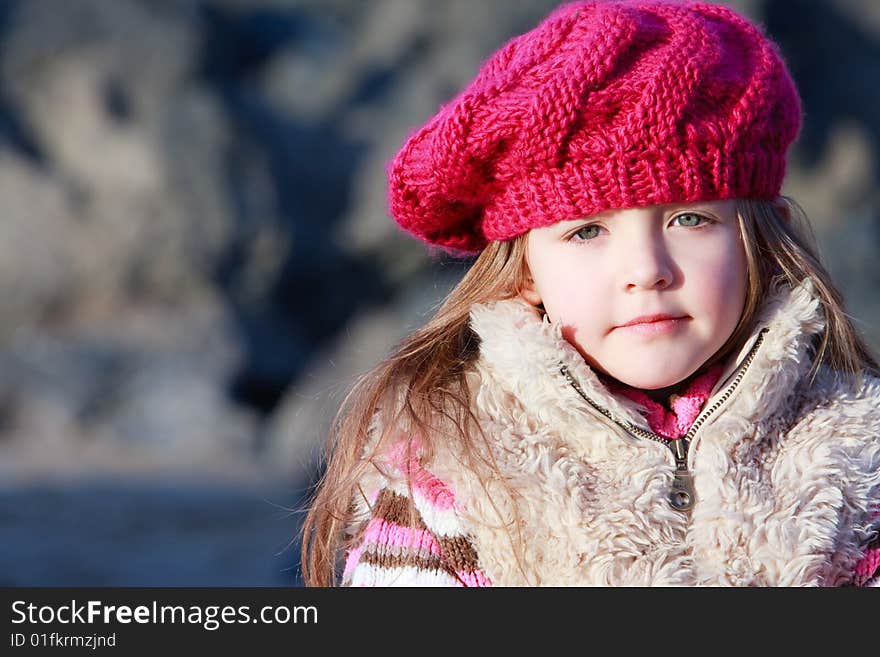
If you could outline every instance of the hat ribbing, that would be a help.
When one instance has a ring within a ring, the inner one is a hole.
[[[729,8],[712,4],[663,0],[572,1],[557,8],[534,29],[511,40],[486,60],[473,81],[407,140],[389,165],[389,210],[398,225],[418,238],[452,252],[477,253],[491,240],[506,240],[535,228],[612,209],[657,204],[733,198],[776,198],[785,174],[787,150],[801,128],[801,103],[794,83],[776,45],[759,28]]]

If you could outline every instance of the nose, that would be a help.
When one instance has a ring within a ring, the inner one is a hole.
[[[633,238],[636,242],[630,242],[624,252],[620,254],[620,262],[622,266],[624,288],[627,292],[639,289],[661,289],[669,286],[673,283],[674,269],[670,254],[662,239],[646,235],[638,238]]]

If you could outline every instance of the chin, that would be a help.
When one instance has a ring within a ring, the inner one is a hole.
[[[631,387],[646,390],[659,390],[673,386],[682,381],[687,377],[678,378],[660,377],[630,376],[621,375],[617,376],[612,374],[617,380]]]
[[[677,381],[665,381],[658,383],[654,382],[645,384],[637,383],[627,383],[632,387],[641,389],[646,390],[659,390],[674,386],[679,382]]]

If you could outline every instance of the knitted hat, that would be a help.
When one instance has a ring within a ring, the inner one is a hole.
[[[656,204],[740,198],[777,198],[785,175],[786,153],[801,127],[801,107],[796,88],[776,45],[759,28],[729,8],[703,3],[662,0],[600,0],[573,2],[559,6],[533,30],[514,38],[486,60],[472,83],[408,139],[389,165],[389,210],[399,226],[420,239],[454,253],[478,253],[489,240],[507,240],[535,228],[608,210]]]

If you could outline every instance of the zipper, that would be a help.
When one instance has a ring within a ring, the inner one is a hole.
[[[560,371],[569,383],[582,398],[599,412],[631,435],[663,444],[671,451],[674,458],[675,466],[673,481],[666,500],[672,508],[679,512],[690,514],[696,500],[692,473],[688,464],[689,451],[700,428],[710,416],[722,406],[739,385],[764,339],[764,335],[769,329],[763,328],[739,369],[733,381],[715,403],[708,409],[701,413],[693,423],[686,435],[678,439],[670,440],[634,425],[627,421],[619,421],[606,409],[588,397],[565,365],[561,366]]]

